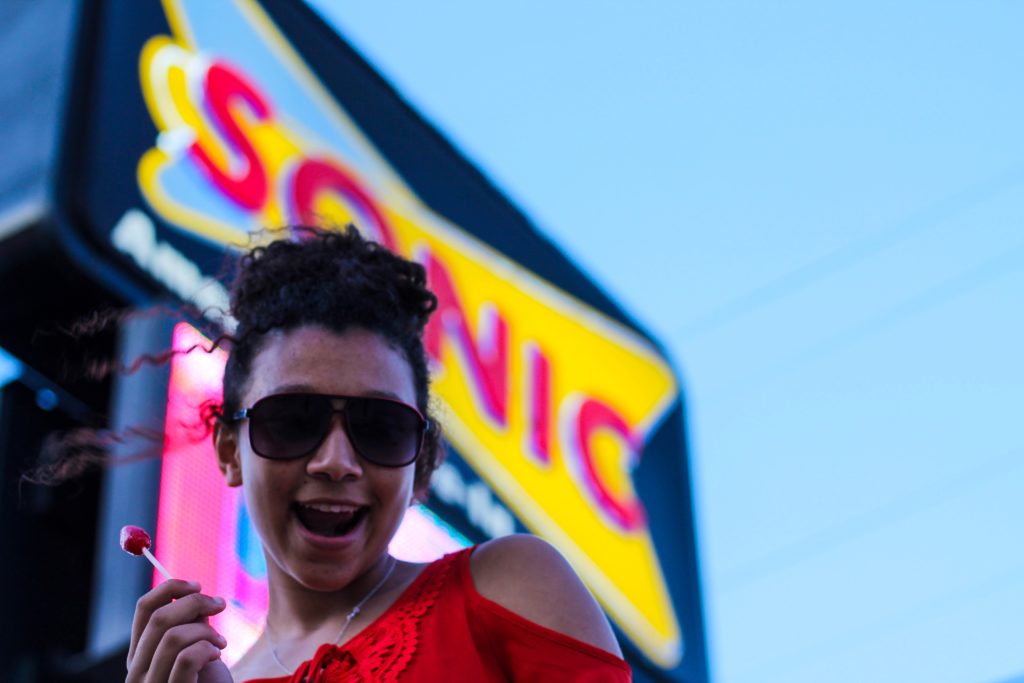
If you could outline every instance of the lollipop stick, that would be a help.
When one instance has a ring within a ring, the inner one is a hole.
[[[152,563],[154,567],[164,575],[168,580],[172,580],[173,578],[166,568],[161,564],[149,550],[149,549],[143,546],[142,552],[147,559]]]

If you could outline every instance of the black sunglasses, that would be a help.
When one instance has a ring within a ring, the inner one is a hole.
[[[259,400],[250,408],[237,411],[232,417],[234,421],[249,419],[249,439],[255,453],[268,459],[283,460],[299,458],[313,453],[328,435],[334,413],[341,413],[342,425],[353,447],[362,458],[374,464],[386,467],[403,467],[415,461],[420,452],[429,423],[415,407],[393,399],[361,396],[336,396],[308,393],[289,393],[268,396]]]

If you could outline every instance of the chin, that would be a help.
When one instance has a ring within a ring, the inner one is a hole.
[[[327,572],[312,574],[307,572],[304,576],[295,576],[296,580],[306,589],[318,592],[329,593],[340,591],[350,584],[357,577],[349,575],[342,575]]]

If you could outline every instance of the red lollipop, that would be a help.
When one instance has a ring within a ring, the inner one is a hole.
[[[152,543],[149,534],[143,529],[136,526],[128,525],[123,527],[120,533],[120,544],[123,550],[131,554],[138,556],[143,554],[143,550],[151,547]]]
[[[143,555],[169,580],[173,578],[170,574],[148,549],[153,545],[151,539],[148,533],[143,529],[136,526],[128,525],[123,527],[120,533],[120,544],[123,550],[133,555]]]

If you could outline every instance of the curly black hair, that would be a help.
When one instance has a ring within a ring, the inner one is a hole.
[[[356,327],[378,334],[404,354],[412,369],[418,409],[431,420],[422,452],[416,463],[415,490],[424,492],[434,471],[440,464],[443,453],[440,431],[431,415],[428,362],[422,335],[432,312],[437,308],[437,298],[427,287],[424,267],[397,255],[377,243],[367,240],[351,225],[343,231],[328,231],[316,228],[291,228],[294,240],[279,240],[253,249],[241,258],[230,296],[230,312],[239,325],[230,336],[230,351],[223,378],[223,403],[214,409],[214,418],[227,425],[226,418],[244,406],[239,405],[254,360],[270,332],[288,331],[307,325],[318,325],[339,334]]]

